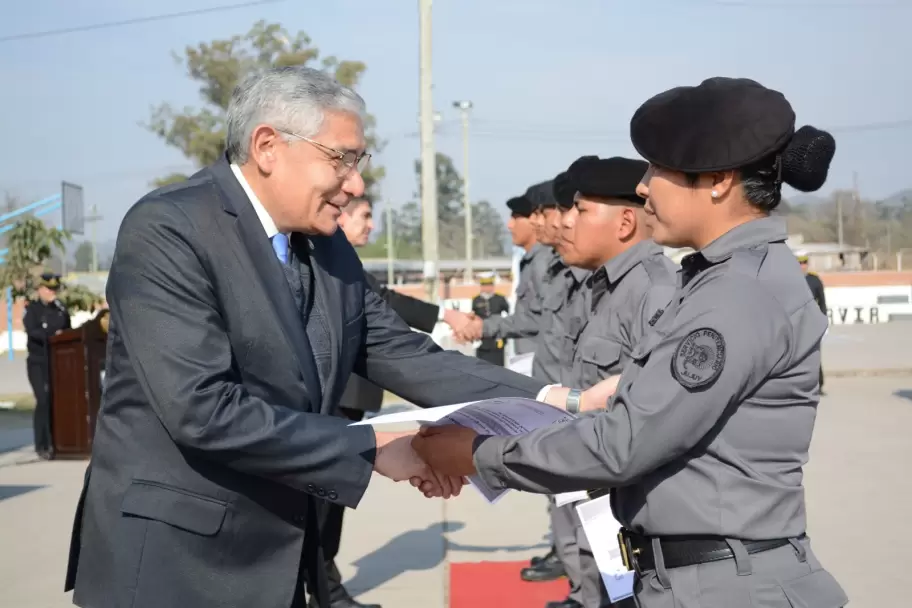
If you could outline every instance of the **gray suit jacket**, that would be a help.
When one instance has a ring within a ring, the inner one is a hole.
[[[324,312],[331,321],[332,371],[322,391],[306,333],[281,267],[248,198],[224,160],[185,181],[150,193],[129,210],[121,225],[107,287],[111,311],[105,387],[95,433],[92,458],[76,514],[66,589],[75,587],[74,602],[82,607],[141,608],[167,606],[288,608],[301,572],[322,558],[316,521],[326,501],[356,508],[370,480],[376,450],[371,427],[348,427],[346,422],[331,415],[352,371],[420,406],[439,405],[505,395],[534,396],[541,383],[437,347],[428,337],[414,332],[366,285],[360,261],[342,234],[309,238],[315,284],[329,304]],[[303,252],[310,246],[303,235],[292,235],[292,246]]]

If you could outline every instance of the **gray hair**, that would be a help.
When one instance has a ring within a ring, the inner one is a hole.
[[[247,77],[234,89],[227,111],[227,126],[226,145],[228,157],[231,162],[242,164],[248,160],[251,134],[258,125],[265,124],[306,137],[312,137],[321,131],[325,111],[336,111],[353,113],[364,119],[366,110],[364,100],[350,88],[342,85],[323,71],[299,66],[270,68]]]

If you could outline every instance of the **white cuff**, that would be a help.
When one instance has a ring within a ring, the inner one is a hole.
[[[551,384],[553,385],[548,385],[541,389],[537,395],[535,400],[540,402],[544,402],[547,395],[551,388],[555,388],[563,386],[560,384]]]
[[[437,320],[440,321],[444,321],[445,314],[445,310],[444,306],[438,306],[438,313]]]

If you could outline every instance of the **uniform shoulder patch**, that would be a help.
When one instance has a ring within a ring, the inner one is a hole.
[[[671,365],[673,375],[680,384],[687,388],[698,388],[709,385],[716,380],[723,370],[726,357],[726,347],[724,337],[717,331],[710,328],[702,328],[691,332],[679,344],[675,350]]]

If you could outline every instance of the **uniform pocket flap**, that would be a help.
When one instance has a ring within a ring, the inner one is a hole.
[[[622,347],[619,343],[603,338],[597,337],[585,340],[579,347],[581,359],[587,363],[594,364],[600,367],[609,367],[617,363],[621,357]]]
[[[566,296],[566,292],[562,290],[556,291],[549,294],[544,298],[543,305],[546,310],[557,311],[561,309],[564,303]]]
[[[848,599],[843,589],[831,574],[826,570],[818,570],[810,574],[781,584],[783,590],[791,605],[795,608],[831,608],[837,606],[843,606],[848,603]]]
[[[121,513],[159,521],[187,531],[206,536],[212,536],[218,533],[222,526],[227,509],[227,503],[211,498],[206,497],[178,488],[154,482],[134,480],[124,496],[121,507]]]

